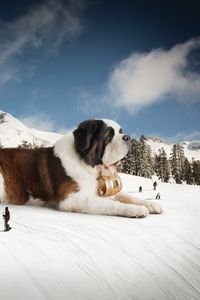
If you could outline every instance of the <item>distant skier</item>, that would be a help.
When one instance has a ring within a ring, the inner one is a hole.
[[[10,213],[8,207],[6,207],[5,210],[5,214],[3,214],[4,222],[4,231],[9,231],[11,228],[9,224],[8,223],[10,219]]]
[[[142,192],[142,186],[139,186],[139,192]]]
[[[157,193],[156,198],[156,199],[160,199],[160,193]]]
[[[153,189],[156,190],[157,186],[157,182],[155,181],[153,184]]]

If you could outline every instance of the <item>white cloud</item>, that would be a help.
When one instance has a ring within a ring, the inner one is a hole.
[[[136,112],[144,107],[163,100],[167,98],[169,95],[182,100],[192,101],[193,100],[200,100],[200,75],[189,70],[189,63],[188,56],[191,52],[193,50],[200,47],[200,38],[192,39],[182,44],[178,44],[169,50],[159,49],[153,50],[148,53],[134,53],[127,58],[123,60],[114,68],[109,77],[107,84],[108,92],[107,98],[115,107],[125,107],[128,111],[132,113]]]
[[[27,127],[36,129],[46,131],[54,131],[55,127],[55,121],[50,119],[46,114],[41,113],[37,114],[28,116],[22,116],[19,118],[21,122],[25,124]]]
[[[53,121],[47,114],[43,113],[36,113],[38,114],[30,115],[24,115],[20,117],[19,116],[19,120],[29,128],[44,131],[55,132],[63,135],[64,134],[65,134],[72,130],[72,128],[61,128],[57,129],[56,123],[54,119]]]
[[[68,2],[60,0],[49,0],[40,4],[33,6],[26,15],[24,15],[17,19],[11,22],[7,22],[1,21],[0,34],[0,84],[3,84],[11,79],[16,78],[19,71],[19,67],[17,64],[17,60],[29,46],[36,49],[41,48],[45,48],[48,52],[57,47],[63,40],[75,37],[82,31],[81,17],[81,13],[84,8],[84,1],[70,0]]]
[[[55,132],[63,135],[64,135],[68,133],[73,131],[75,128],[62,128],[57,131]]]
[[[175,143],[185,141],[200,141],[200,131],[196,130],[193,130],[189,131],[177,132],[174,136],[166,137],[162,137],[160,138],[170,144],[171,143]]]

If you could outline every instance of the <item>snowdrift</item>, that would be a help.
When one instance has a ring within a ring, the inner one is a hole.
[[[155,198],[156,193],[160,191],[164,213],[160,215],[151,215],[142,219],[133,219],[117,217],[101,216],[61,212],[45,208],[25,206],[10,206],[12,231],[7,232],[0,232],[0,299],[4,300],[33,299],[64,299],[101,299],[157,299],[161,300],[178,299],[200,299],[200,186],[193,186],[159,183],[157,191],[153,191],[151,180],[127,175],[121,175],[125,190],[144,199]],[[143,193],[138,193],[139,184],[143,186]],[[0,210],[2,214],[6,205],[0,205]],[[3,230],[3,218],[0,229]]]

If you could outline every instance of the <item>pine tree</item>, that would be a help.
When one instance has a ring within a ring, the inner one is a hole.
[[[179,144],[174,144],[172,148],[172,151],[170,159],[171,166],[173,178],[175,179],[176,183],[182,183],[182,181],[184,178],[184,164],[185,158],[184,153],[183,146]]]
[[[165,182],[169,182],[170,176],[170,164],[167,158],[166,153],[167,152],[164,152],[163,163],[163,181]]]
[[[132,174],[137,176],[139,171],[139,167],[140,168],[138,159],[139,155],[139,150],[140,152],[139,146],[140,146],[139,142],[135,139],[132,140],[131,156],[130,158],[132,163],[131,166],[131,172]]]
[[[180,162],[181,172],[181,180],[184,180],[184,173],[185,159],[186,159],[184,153],[184,149],[183,145],[179,144],[178,145],[178,154]]]
[[[160,159],[160,154],[156,154],[155,156],[154,165],[154,170],[157,176],[160,177],[160,163],[161,157]]]
[[[146,136],[142,135],[139,142],[133,138],[131,148],[128,154],[122,161],[121,166],[119,169],[119,171],[130,174],[140,176],[151,178],[152,174],[154,173],[154,169],[153,160],[151,156],[151,150],[149,146],[147,145],[146,140]]]
[[[194,182],[195,184],[200,185],[200,160],[193,160],[192,165],[193,172]]]
[[[188,159],[186,158],[185,157],[184,168],[184,182],[185,180],[187,184],[193,184],[194,180],[193,174],[192,167]]]
[[[163,182],[168,182],[170,178],[170,168],[166,153],[164,149],[165,148],[161,148],[160,150],[159,148],[159,154],[155,156],[155,171],[160,180],[165,181]]]
[[[134,175],[138,175],[138,170],[139,166],[138,162],[139,148],[139,143],[137,140],[133,139],[132,139],[131,143],[131,147],[129,152],[127,156],[122,160],[121,165],[119,168],[119,171],[130,174]]]
[[[138,146],[138,168],[138,175],[144,177],[149,178],[153,175],[154,171],[153,162],[151,155],[151,150],[150,146],[146,143],[146,138],[143,134],[140,138],[140,142]]]

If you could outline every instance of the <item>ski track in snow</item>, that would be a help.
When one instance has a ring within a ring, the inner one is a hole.
[[[117,299],[146,300],[151,299],[166,300],[175,299],[179,300],[200,299],[200,187],[159,183],[156,191],[152,191],[152,180],[121,174],[124,185],[124,190],[144,199],[155,198],[156,193],[160,191],[164,213],[160,215],[151,215],[142,219],[133,219],[117,217],[90,215],[61,212],[46,208],[25,206],[10,206],[12,231],[7,232],[0,231],[0,300],[36,299],[41,300],[83,299],[108,300]],[[144,193],[138,193],[138,188],[142,184]],[[1,215],[6,205],[0,205]],[[3,218],[0,226],[3,231]]]

